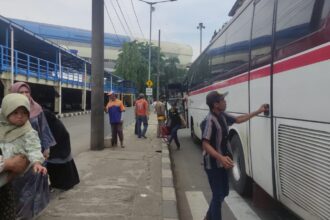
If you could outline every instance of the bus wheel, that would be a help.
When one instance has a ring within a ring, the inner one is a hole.
[[[190,127],[191,129],[190,128],[191,132],[191,138],[194,139],[195,139],[196,135],[195,134],[193,120],[191,119]]]
[[[234,135],[231,139],[231,145],[233,157],[234,166],[231,171],[230,174],[231,181],[236,191],[240,194],[244,196],[248,196],[251,195],[252,189],[252,180],[247,176],[245,168],[245,163],[244,154],[241,142],[238,136],[239,135]]]
[[[196,135],[194,130],[194,126],[193,119],[191,119],[190,127],[191,133],[191,137],[193,141],[193,142],[198,143],[198,139]]]

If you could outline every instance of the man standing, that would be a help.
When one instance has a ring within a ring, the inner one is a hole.
[[[157,137],[159,138],[161,136],[160,133],[161,126],[164,126],[165,124],[166,117],[165,114],[165,108],[164,99],[163,95],[160,99],[160,100],[157,101],[155,105],[155,111],[157,115],[158,124],[157,131]]]
[[[206,216],[204,220],[221,220],[221,207],[222,203],[229,192],[228,174],[227,171],[234,166],[228,147],[228,126],[229,126],[235,123],[242,123],[259,114],[268,110],[268,106],[265,104],[260,107],[257,111],[236,117],[230,115],[225,112],[226,108],[226,104],[225,97],[228,93],[221,94],[216,91],[211,91],[206,97],[206,103],[208,106],[210,111],[206,117],[205,124],[202,128],[203,132],[202,139],[204,166],[212,192],[212,199]]]
[[[143,93],[140,93],[138,99],[135,104],[135,113],[137,122],[137,126],[138,138],[144,137],[145,139],[146,137],[145,135],[147,130],[148,124],[148,117],[149,113],[148,108],[148,102],[145,100],[144,95]],[[141,130],[141,126],[143,122],[143,130]]]
[[[122,114],[125,110],[125,108],[121,100],[117,99],[115,94],[112,92],[107,93],[109,97],[109,101],[106,106],[105,110],[109,115],[109,119],[111,127],[112,137],[112,141],[111,139],[112,146],[116,146],[117,144],[117,135],[119,136],[121,147],[124,148],[123,139],[123,125]]]

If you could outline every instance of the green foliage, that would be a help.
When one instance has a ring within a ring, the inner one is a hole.
[[[145,83],[148,79],[149,44],[140,42],[132,41],[123,44],[122,48],[117,60],[115,68],[115,74],[122,77],[126,80],[130,80],[136,83],[136,85],[138,92],[145,92]],[[170,57],[166,59],[163,53],[160,53],[159,61],[160,83],[160,88],[161,94],[165,88],[168,83],[182,82],[186,74],[186,70],[178,69],[177,67],[180,62],[177,57]],[[159,48],[152,45],[151,50],[151,79],[154,83],[154,94],[156,94],[156,90],[158,67],[158,58]]]

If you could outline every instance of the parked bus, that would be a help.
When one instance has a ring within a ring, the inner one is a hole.
[[[192,136],[201,138],[200,124],[208,112],[208,108],[205,102],[207,93],[213,90],[229,93],[227,97],[227,111],[236,116],[256,110],[262,104],[267,102],[270,106],[269,115],[260,115],[243,124],[234,124],[229,131],[235,166],[232,170],[231,175],[235,189],[242,195],[250,190],[252,180],[265,190],[268,194],[304,219],[330,219],[330,103],[329,99],[330,87],[330,0],[246,0],[230,21],[217,35],[203,52],[194,62],[189,70],[188,89],[188,117]]]

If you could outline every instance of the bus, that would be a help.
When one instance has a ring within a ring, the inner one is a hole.
[[[260,115],[242,124],[230,126],[229,137],[235,165],[230,173],[234,188],[241,194],[250,192],[252,180],[272,197],[283,204],[303,219],[330,219],[330,103],[329,99],[330,91],[330,0],[245,0],[232,18],[218,33],[191,66],[188,73],[188,119],[192,137],[201,138],[200,124],[207,114],[206,96],[209,91],[229,92],[227,96],[227,112],[236,116],[254,111],[266,102],[271,108],[268,115]]]

